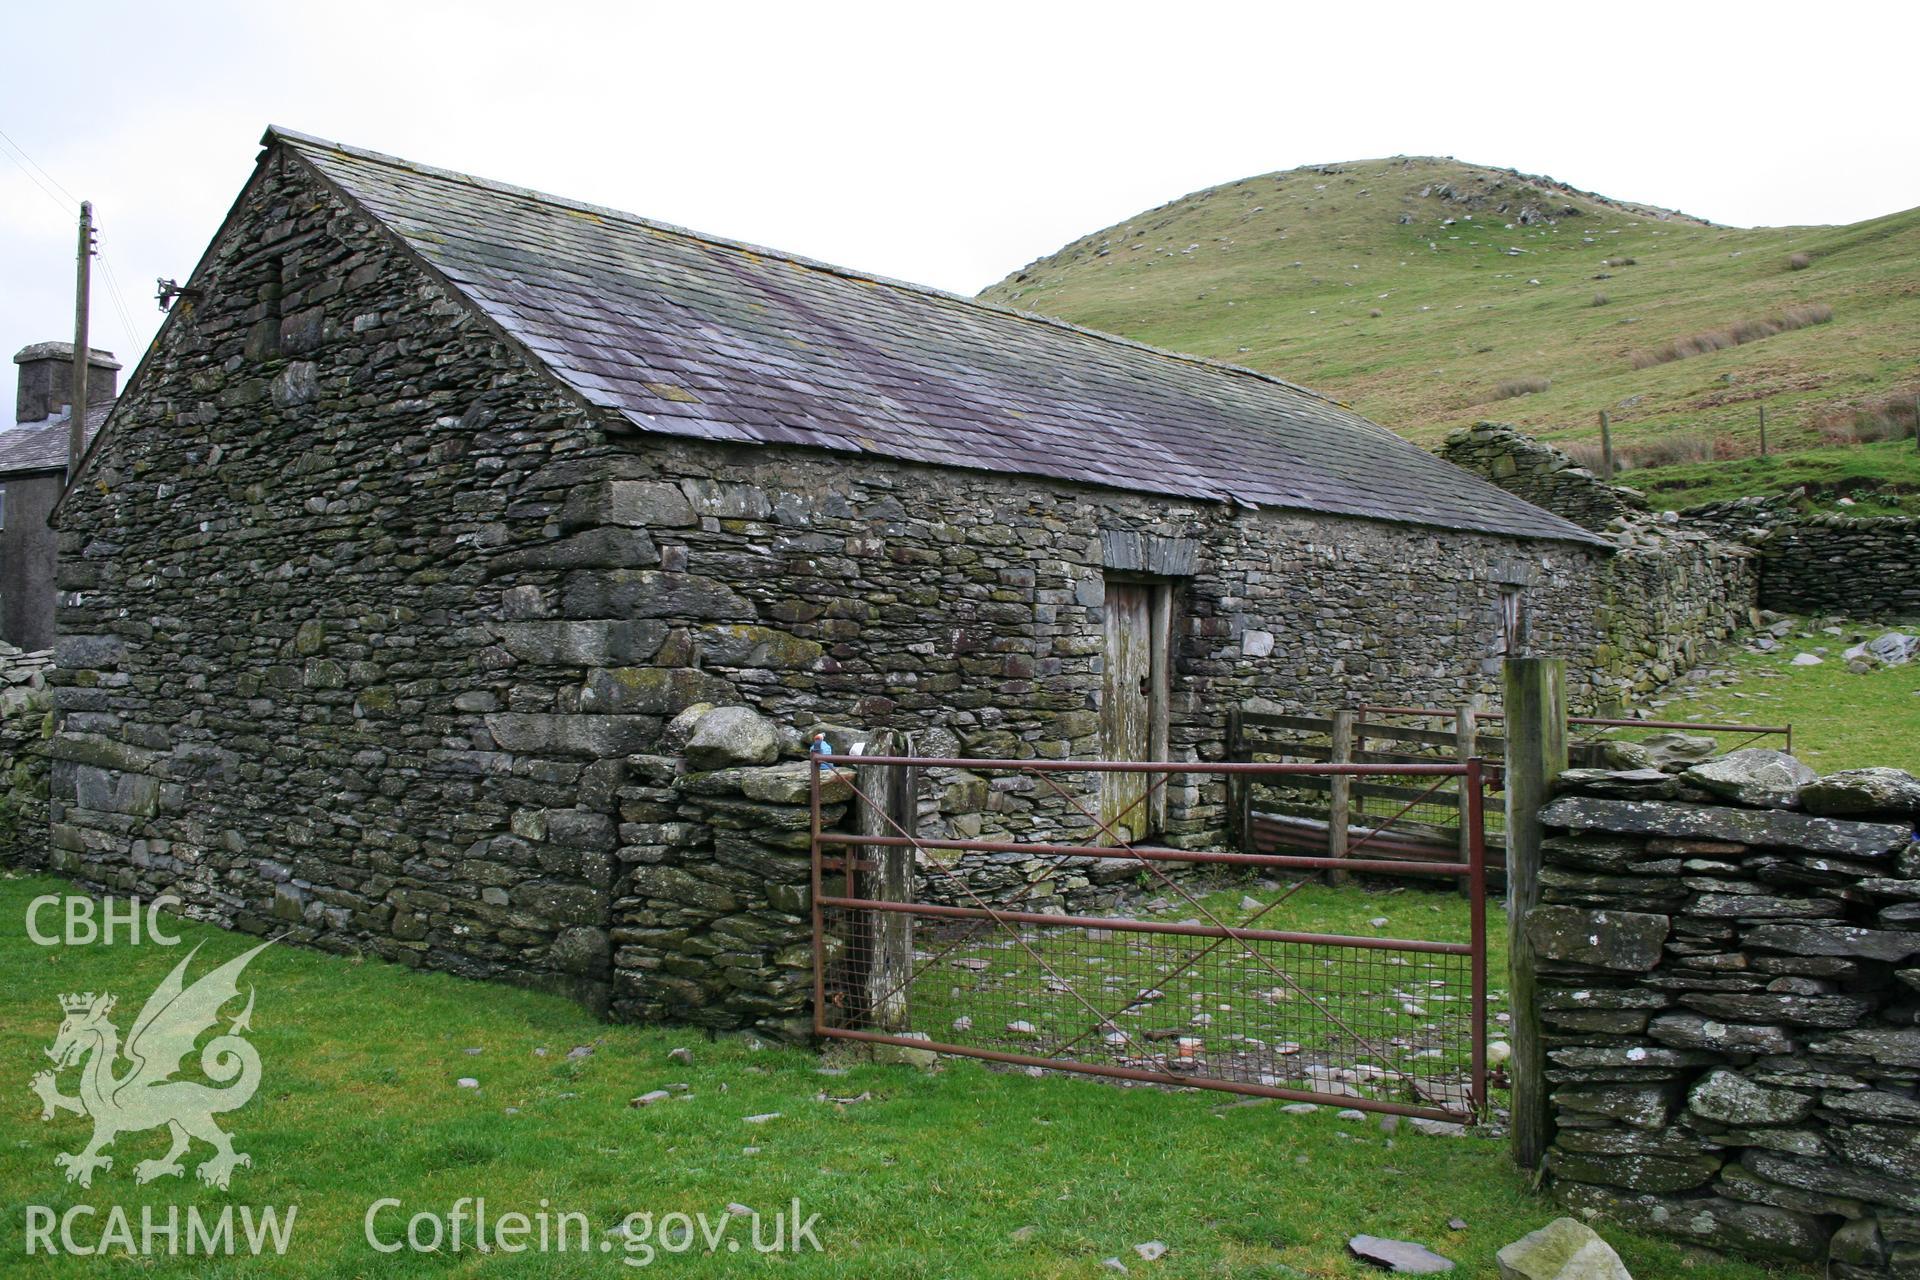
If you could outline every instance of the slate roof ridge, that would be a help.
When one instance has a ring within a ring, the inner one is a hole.
[[[262,138],[262,146],[279,141],[335,151],[350,157],[480,189],[627,222],[654,232],[678,236],[705,245],[780,261],[847,279],[926,296],[1069,332],[1174,361],[1256,379],[1344,409],[1352,406],[1327,394],[1261,370],[1187,352],[1175,351],[1054,317],[918,283],[838,265],[801,254],[700,231],[615,208],[408,159],[270,124]]]

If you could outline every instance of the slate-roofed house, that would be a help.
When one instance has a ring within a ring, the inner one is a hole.
[[[64,596],[53,844],[60,865],[128,889],[175,891],[211,917],[415,963],[566,987],[627,1014],[751,1020],[767,1007],[697,974],[701,956],[751,971],[788,941],[728,921],[769,907],[754,836],[699,844],[658,787],[664,725],[694,702],[750,703],[783,727],[792,750],[815,722],[902,728],[972,756],[1129,757],[1218,754],[1226,708],[1255,694],[1304,708],[1349,699],[1450,701],[1491,686],[1505,596],[1524,591],[1536,647],[1574,658],[1576,688],[1592,688],[1602,540],[1430,455],[1330,400],[1270,377],[500,184],[271,130],[258,165],[57,511]],[[1173,840],[1202,841],[1223,822],[1217,792],[1177,786],[1145,825]],[[1043,804],[982,788],[972,829],[1050,820]],[[679,889],[696,857],[716,863],[721,885]]]
[[[45,520],[64,489],[70,446],[73,345],[65,342],[41,342],[22,349],[13,358],[19,369],[14,424],[0,431],[0,640],[27,651],[50,648],[54,638],[56,538]],[[85,438],[90,442],[104,421],[114,399],[119,364],[108,351],[89,349],[88,404]]]

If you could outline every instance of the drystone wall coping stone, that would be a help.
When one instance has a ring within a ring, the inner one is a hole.
[[[1771,810],[1692,806],[1673,802],[1646,802],[1579,796],[1561,796],[1540,812],[1541,823],[1550,827],[1680,839],[1720,841],[1754,847],[1773,847],[1868,860],[1885,859],[1905,848],[1913,835],[1908,828],[1887,824],[1864,823]]]
[[[1745,748],[1691,767],[1681,775],[1683,780],[1709,792],[1751,807],[1789,809],[1798,807],[1800,788],[1817,778],[1816,772],[1790,754],[1769,748]]]

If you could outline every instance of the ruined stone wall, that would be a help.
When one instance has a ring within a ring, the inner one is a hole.
[[[1441,456],[1548,510],[1609,538],[1621,549],[1600,573],[1605,640],[1593,663],[1619,704],[1629,703],[1693,668],[1744,626],[1761,595],[1761,571],[1749,548],[1720,524],[1651,516],[1645,497],[1633,489],[1604,482],[1557,449],[1506,425],[1487,422],[1451,433],[1440,450]]]
[[[1592,471],[1580,466],[1563,452],[1508,425],[1482,421],[1471,428],[1451,431],[1438,452],[1447,461],[1483,476],[1520,497],[1594,532],[1604,532],[1649,511],[1647,499],[1635,490],[1602,482]]]
[[[1911,843],[1920,785],[1891,769],[1843,775],[1777,797],[1796,808],[1741,807],[1657,775],[1575,774],[1585,792],[1563,795],[1547,808],[1542,900],[1525,925],[1542,958],[1539,983],[1555,1134],[1547,1161],[1555,1192],[1569,1206],[1719,1248],[1812,1261],[1830,1259],[1833,1277],[1920,1275],[1920,894],[1920,845]],[[1856,817],[1819,817],[1796,811],[1801,801]]]

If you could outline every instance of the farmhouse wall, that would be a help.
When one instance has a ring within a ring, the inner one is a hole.
[[[1541,904],[1525,923],[1541,958],[1539,997],[1547,1040],[1547,1082],[1557,1131],[1547,1158],[1555,1192],[1570,1207],[1719,1248],[1814,1261],[1831,1258],[1835,1278],[1920,1273],[1920,925],[1920,846],[1912,843],[1914,783],[1907,778],[1904,809],[1837,819],[1777,808],[1744,808],[1660,782],[1661,799],[1620,799],[1622,788],[1647,788],[1644,775],[1607,775],[1581,774],[1595,791],[1564,794],[1548,807]]]

